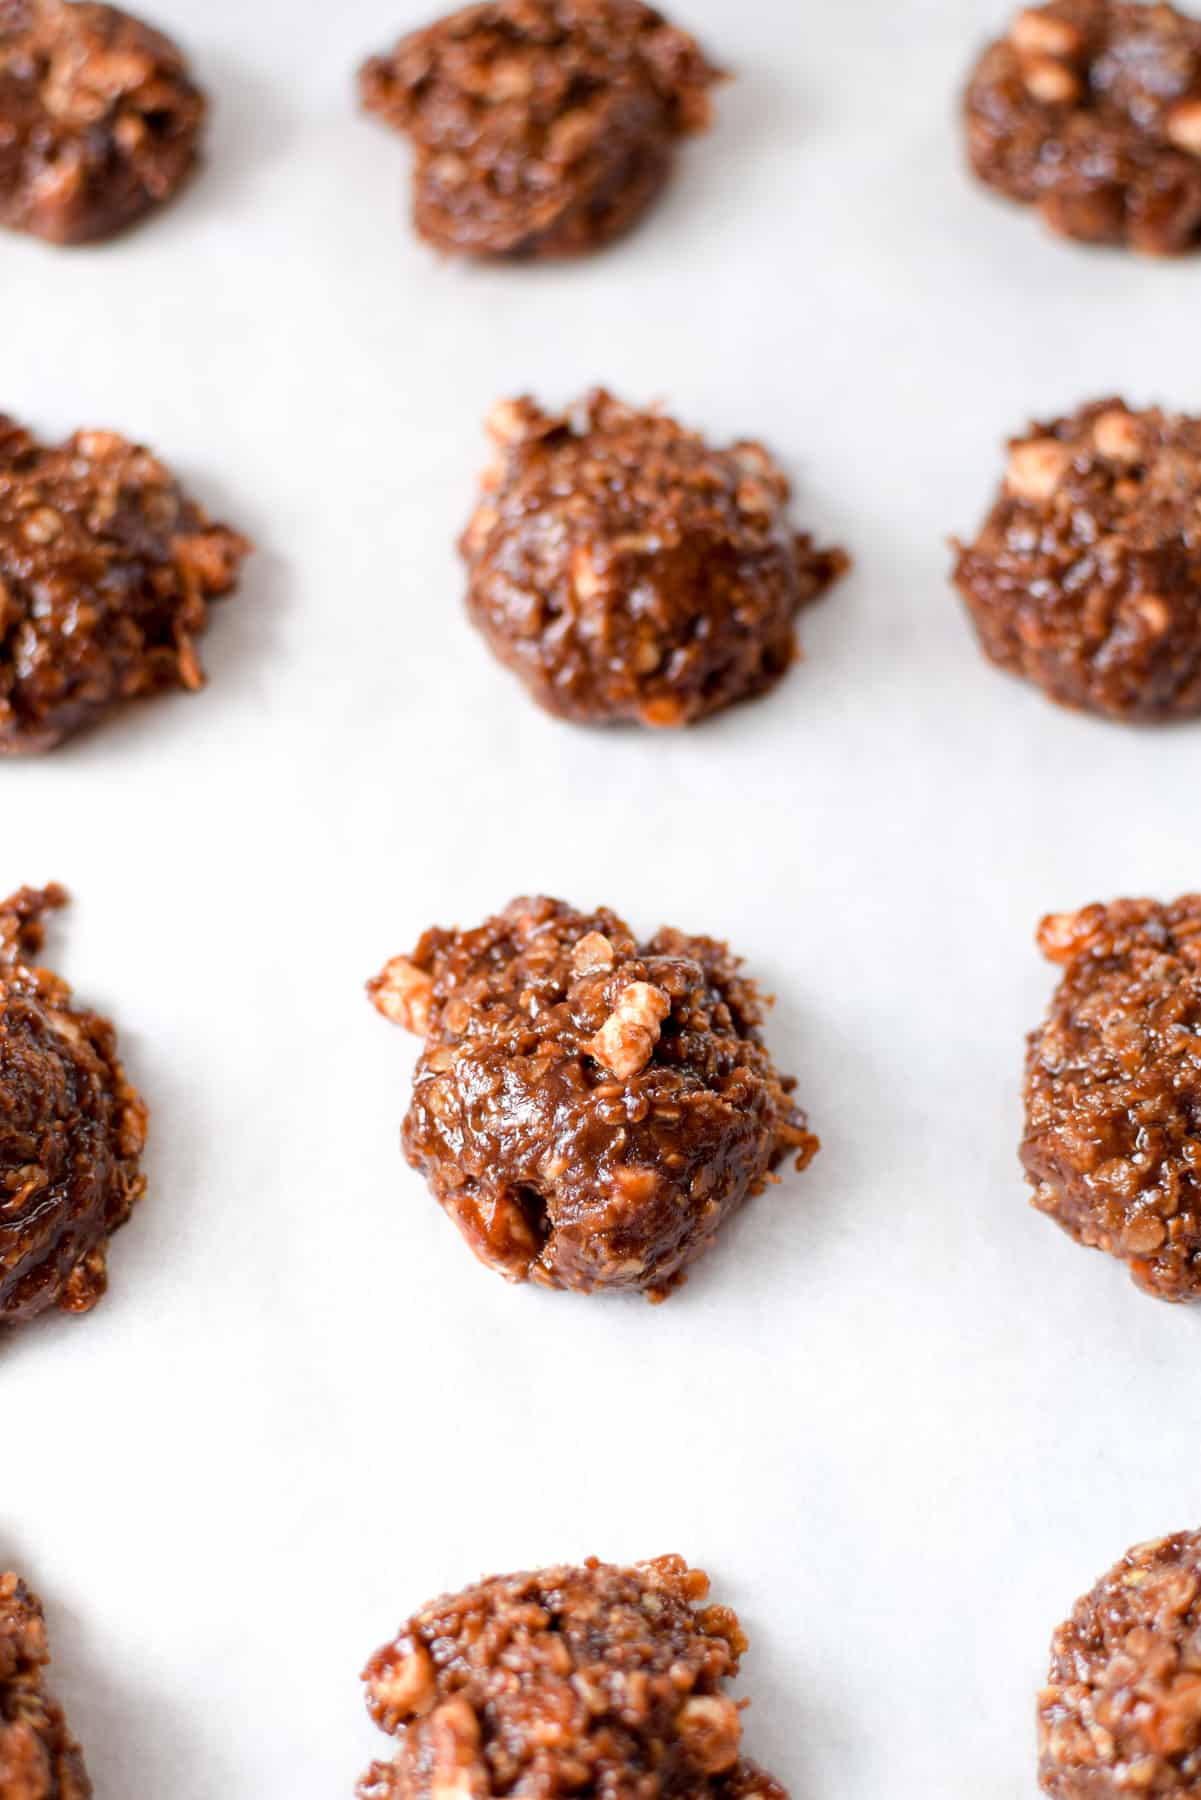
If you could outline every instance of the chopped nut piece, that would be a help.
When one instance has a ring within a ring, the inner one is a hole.
[[[1137,418],[1120,407],[1099,414],[1093,427],[1093,441],[1099,453],[1113,461],[1131,464],[1137,463],[1142,458],[1143,448]]]
[[[1029,93],[1043,104],[1052,105],[1068,104],[1078,99],[1081,93],[1081,85],[1077,76],[1062,63],[1047,57],[1034,57],[1024,65],[1024,80]]]
[[[573,553],[571,565],[573,587],[578,597],[586,603],[604,594],[604,583],[597,574],[589,553],[585,548],[580,547]]]
[[[788,1800],[780,1785],[739,1754],[741,1727],[738,1705],[719,1690],[737,1671],[746,1642],[735,1615],[724,1607],[702,1607],[708,1579],[674,1556],[625,1569],[596,1562],[499,1577],[431,1602],[405,1624],[396,1642],[377,1653],[364,1672],[368,1708],[378,1724],[397,1737],[393,1761],[374,1765],[359,1787],[360,1800],[490,1800],[501,1791],[557,1800],[583,1795],[637,1800]],[[428,1651],[438,1704],[421,1717],[396,1718],[390,1698],[393,1670],[417,1646]]]
[[[386,964],[381,974],[367,983],[368,991],[378,1010],[391,1021],[418,1035],[424,1036],[428,1030],[434,983],[428,973],[419,969],[406,958],[398,956]]]
[[[1006,477],[1008,489],[1023,499],[1038,500],[1047,498],[1054,492],[1071,466],[1072,453],[1069,447],[1052,439],[1041,439],[1017,445],[1011,452]]]
[[[1038,947],[1046,960],[1065,965],[1105,938],[1106,924],[1106,908],[1099,906],[1092,906],[1076,912],[1063,912],[1046,915],[1040,923],[1036,936]]]
[[[752,479],[744,479],[739,484],[736,497],[738,506],[746,513],[770,516],[774,513],[779,503],[779,492],[768,483]]]
[[[75,447],[82,458],[92,461],[121,456],[128,450],[128,441],[116,433],[108,431],[90,430],[77,433],[74,440]]]
[[[518,399],[498,402],[489,413],[486,423],[487,431],[496,443],[506,446],[518,442],[529,435],[530,420],[528,402]]]
[[[803,1168],[819,1147],[761,1041],[762,1001],[723,944],[665,929],[641,945],[620,918],[605,909],[585,915],[551,899],[520,899],[473,931],[429,930],[409,957],[395,959],[369,987],[378,1006],[381,993],[411,1027],[414,991],[426,1040],[403,1130],[403,1147],[479,1259],[508,1278],[584,1292],[627,1288],[660,1300],[683,1278],[684,1268],[709,1247],[725,1217],[766,1184],[787,1157]],[[661,1031],[672,1009],[678,1009],[681,1029]]]
[[[599,932],[589,932],[578,941],[572,954],[572,964],[577,973],[584,974],[611,969],[614,961],[614,949],[609,939]]]
[[[178,660],[178,673],[181,686],[186,690],[192,692],[199,692],[205,686],[205,676],[193,641],[188,636],[181,636],[177,646]]]
[[[1201,156],[1201,99],[1194,99],[1177,105],[1168,115],[1166,127],[1168,137],[1178,148],[1196,156]]]
[[[484,476],[480,507],[459,543],[469,569],[468,612],[496,656],[517,673],[538,703],[559,716],[590,723],[632,721],[654,728],[682,726],[770,689],[796,661],[795,616],[840,578],[849,561],[841,550],[820,550],[789,526],[789,483],[763,447],[745,443],[718,450],[658,411],[637,412],[598,390],[561,415],[546,414],[530,399],[507,402],[492,415],[490,433],[505,449]]]
[[[28,542],[41,545],[49,544],[62,534],[64,520],[50,507],[40,507],[26,517],[22,529],[22,534]]]
[[[1083,39],[1079,30],[1069,22],[1040,8],[1031,8],[1020,13],[1012,25],[1010,36],[1014,46],[1022,55],[1069,58],[1078,54],[1083,47]]]
[[[481,1800],[491,1793],[491,1785],[477,1759],[481,1733],[475,1712],[465,1698],[456,1697],[447,1700],[431,1713],[428,1727],[431,1769],[429,1792],[431,1800]]]
[[[681,1709],[677,1725],[689,1760],[705,1774],[715,1774],[731,1767],[737,1759],[741,1738],[741,1723],[737,1706],[729,1698],[719,1695],[706,1695],[690,1698]]]
[[[397,1641],[390,1657],[382,1653],[377,1660],[373,1680],[373,1709],[378,1722],[388,1731],[395,1731],[401,1723],[424,1714],[433,1707],[436,1697],[435,1669],[428,1652],[423,1646],[406,1639]]]
[[[640,715],[642,724],[651,729],[660,730],[676,729],[688,721],[688,707],[684,700],[664,695],[646,702]]]
[[[1141,595],[1134,602],[1135,609],[1152,633],[1158,636],[1167,633],[1171,627],[1173,618],[1172,611],[1165,601],[1154,595]]]
[[[1122,1253],[1134,1257],[1142,1257],[1162,1247],[1167,1237],[1167,1226],[1162,1220],[1150,1215],[1132,1222],[1125,1230],[1121,1244]]]
[[[494,102],[528,98],[535,88],[536,71],[530,62],[518,56],[507,58],[499,58],[492,66],[488,86],[488,98]]]
[[[625,1080],[642,1071],[650,1061],[659,1038],[661,1022],[671,1014],[670,998],[659,989],[645,982],[633,982],[623,989],[613,1012],[586,1048],[618,1079]]]
[[[555,257],[592,251],[621,235],[645,212],[669,177],[676,142],[709,124],[709,90],[720,77],[693,39],[637,0],[486,0],[402,39],[391,53],[371,59],[361,72],[363,106],[413,139],[416,155],[413,191],[418,233],[443,250],[483,256]]]

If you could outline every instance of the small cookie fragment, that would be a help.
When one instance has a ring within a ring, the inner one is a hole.
[[[594,724],[630,721],[658,728],[683,726],[771,688],[798,657],[794,618],[849,567],[842,550],[821,550],[787,523],[790,483],[763,445],[747,441],[719,450],[657,411],[635,411],[598,389],[563,414],[548,414],[527,397],[500,404],[488,420],[497,455],[482,479],[481,501],[459,545],[469,570],[468,613],[498,659],[517,674],[539,705],[562,718]]]
[[[59,976],[30,962],[44,941],[43,914],[66,903],[65,890],[53,885],[43,890],[21,889],[0,906],[0,1326],[19,1324],[53,1307],[76,1314],[90,1310],[105,1292],[108,1239],[127,1220],[146,1189],[138,1162],[144,1145],[147,1115],[143,1101],[125,1078],[111,1022],[73,1003],[70,986]]]
[[[152,453],[109,431],[81,431],[58,447],[42,446],[12,420],[0,415],[0,754],[45,751],[124,701],[175,688],[197,690],[205,684],[194,641],[207,627],[209,603],[231,592],[250,543],[238,533],[211,521]]]
[[[709,88],[720,78],[693,39],[639,0],[499,0],[465,8],[402,39],[391,53],[368,60],[360,75],[363,106],[414,140],[414,218],[419,235],[442,250],[479,256],[558,257],[593,251],[621,235],[643,214],[669,177],[676,140],[710,124]]]
[[[1078,1603],[1053,1636],[1048,1681],[1038,1700],[1040,1784],[1056,1800],[1130,1800],[1136,1795],[1178,1800],[1201,1794],[1201,1532],[1178,1533],[1131,1549]]]
[[[192,171],[206,111],[206,100],[191,80],[182,54],[167,37],[114,7],[81,0],[0,0],[0,224],[64,245],[106,240],[173,197]]]
[[[375,1764],[358,1786],[359,1800],[474,1800],[515,1793],[546,1797],[583,1793],[625,1800],[787,1800],[786,1790],[741,1754],[741,1708],[721,1690],[737,1672],[748,1642],[729,1608],[706,1604],[709,1578],[674,1555],[624,1568],[597,1561],[487,1579],[459,1594],[442,1596],[417,1612],[364,1670],[368,1707],[378,1726],[398,1739],[393,1761]]]
[[[1091,243],[1123,245],[1146,254],[1171,255],[1201,247],[1201,21],[1165,4],[1143,4],[1136,0],[1055,0],[1019,12],[1007,38],[988,47],[970,78],[964,103],[969,155],[976,176],[1006,197],[1036,207],[1049,227],[1063,236]]]
[[[1048,423],[1033,425],[1026,436],[1011,441],[1007,474],[998,498],[973,544],[958,545],[954,579],[974,622],[982,648],[991,661],[1031,681],[1059,703],[1123,721],[1155,722],[1201,715],[1201,420],[1156,409],[1136,411],[1119,399],[1105,399]]]
[[[785,1157],[805,1167],[819,1147],[761,1041],[764,1000],[723,943],[667,929],[640,945],[624,922],[605,908],[587,915],[548,898],[524,898],[472,931],[431,929],[408,958],[393,959],[368,988],[380,1012],[426,1037],[402,1134],[404,1150],[479,1259],[509,1279],[582,1292],[629,1288],[660,1300],[683,1279],[683,1269],[708,1248],[725,1217],[762,1190]]]
[[[1037,1206],[1078,1241],[1125,1260],[1137,1285],[1156,1298],[1174,1301],[1201,1300],[1201,895],[1188,895],[1166,906],[1151,900],[1121,900],[1043,919],[1038,936],[1043,953],[1064,970],[1045,1021],[1029,1038],[1026,1071],[1026,1126],[1021,1153]]]
[[[43,1673],[50,1660],[42,1605],[14,1572],[0,1572],[0,1795],[6,1800],[90,1800],[93,1791],[80,1750],[67,1728],[62,1708],[45,1691]]]

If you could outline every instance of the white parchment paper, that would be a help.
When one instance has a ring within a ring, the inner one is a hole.
[[[406,228],[407,149],[354,112],[353,68],[430,9],[414,0],[155,0],[217,100],[208,169],[178,206],[113,248],[64,254],[10,237],[0,245],[0,404],[47,436],[107,425],[148,440],[262,549],[205,643],[210,690],[145,706],[47,759],[2,768],[4,883],[63,879],[78,898],[53,935],[54,960],[120,1027],[130,1069],[151,1102],[150,1198],[113,1247],[111,1293],[92,1317],[29,1329],[0,1358],[0,1564],[16,1562],[48,1599],[60,1689],[104,1800],[324,1800],[346,1794],[376,1748],[356,1671],[413,1605],[484,1572],[594,1553],[620,1560],[678,1549],[706,1567],[749,1627],[747,1746],[804,1800],[1011,1800],[1035,1794],[1032,1706],[1052,1625],[1130,1541],[1201,1521],[1197,1318],[1138,1296],[1118,1266],[1077,1249],[1028,1208],[1016,1159],[1022,1043],[1053,985],[1031,942],[1041,912],[1127,892],[1170,896],[1201,882],[1196,816],[1201,727],[1138,733],[1067,715],[981,662],[947,582],[947,534],[974,530],[997,478],[1007,432],[1104,392],[1201,409],[1196,349],[1200,264],[1158,265],[1065,247],[963,176],[953,106],[968,60],[1005,11],[990,0],[690,0],[685,17],[738,76],[651,223],[606,256],[560,269],[477,270],[439,263]],[[664,1308],[512,1290],[475,1264],[397,1150],[413,1046],[365,1005],[360,983],[432,922],[469,922],[530,889],[728,937],[780,999],[769,1035],[825,1143],[814,1169],[758,1200]],[[523,389],[562,402],[596,381],[671,408],[718,439],[760,434],[797,477],[797,521],[855,552],[855,575],[803,622],[808,659],[771,698],[685,736],[586,733],[541,717],[465,626],[454,538],[470,508],[488,405]]]

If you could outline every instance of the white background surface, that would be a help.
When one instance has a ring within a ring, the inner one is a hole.
[[[1028,1208],[1016,1158],[1022,1042],[1054,985],[1031,942],[1041,912],[1129,892],[1170,896],[1200,882],[1195,825],[1201,727],[1140,733],[1065,715],[980,660],[947,582],[946,534],[976,528],[1011,429],[1110,390],[1197,410],[1197,265],[1159,266],[1065,247],[962,175],[953,100],[971,55],[1005,10],[982,0],[690,0],[685,18],[739,75],[654,219],[623,246],[574,268],[485,270],[440,264],[406,229],[407,148],[354,112],[355,64],[428,15],[425,0],[156,0],[218,102],[207,171],[177,207],[111,249],[65,254],[12,238],[0,245],[1,403],[46,436],[110,425],[149,441],[262,550],[207,639],[208,693],[148,704],[46,760],[4,767],[3,882],[64,880],[78,898],[53,934],[52,959],[120,1026],[129,1069],[151,1103],[150,1197],[113,1247],[111,1293],[92,1317],[31,1327],[0,1352],[0,1564],[17,1563],[48,1600],[60,1689],[104,1800],[321,1800],[346,1795],[376,1748],[355,1677],[368,1653],[429,1595],[487,1572],[568,1558],[686,1552],[749,1627],[747,1746],[804,1800],[1002,1800],[1035,1794],[1032,1706],[1052,1625],[1129,1542],[1201,1521],[1195,1317],[1139,1296],[1116,1264],[1077,1249]],[[396,1146],[415,1046],[368,1009],[360,983],[432,922],[472,924],[520,890],[727,936],[780,999],[768,1034],[825,1143],[814,1169],[755,1202],[666,1307],[512,1290],[475,1264]],[[771,698],[682,737],[586,733],[541,717],[466,628],[453,538],[469,512],[490,402],[523,389],[560,402],[600,379],[635,401],[658,397],[718,439],[761,434],[798,478],[797,521],[854,550],[856,574],[802,623],[809,659]]]

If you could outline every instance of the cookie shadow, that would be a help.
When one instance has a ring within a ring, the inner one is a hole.
[[[83,265],[87,259],[123,256],[133,244],[160,251],[171,246],[174,238],[187,239],[200,221],[213,217],[223,224],[231,220],[244,192],[253,192],[256,176],[283,156],[299,131],[298,116],[281,105],[279,90],[241,62],[221,54],[202,53],[192,63],[192,73],[209,100],[209,113],[201,134],[196,161],[177,193],[108,237],[70,247],[69,255]],[[32,249],[57,265],[64,253],[61,247],[32,240]]]
[[[183,468],[179,474],[185,490],[199,497],[212,517],[244,533],[253,546],[242,567],[235,592],[215,603],[201,651],[210,682],[230,692],[265,689],[268,670],[274,668],[278,628],[287,606],[290,566],[272,545],[270,521],[257,508],[250,492],[228,490],[207,471]]]
[[[746,152],[774,141],[781,148],[794,149],[812,141],[823,125],[829,110],[823,103],[820,91],[785,79],[779,70],[760,60],[723,62],[719,54],[718,61],[726,70],[727,78],[715,91],[715,126],[707,141],[721,140],[721,150],[741,145]]]
[[[783,1785],[792,1800],[809,1800],[818,1790],[804,1746],[810,1740],[813,1715],[827,1707],[818,1697],[821,1692],[820,1672],[803,1666],[801,1680],[785,1686],[782,1673],[795,1670],[798,1661],[795,1646],[783,1641],[766,1609],[760,1611],[752,1594],[739,1601],[736,1610],[751,1642],[750,1677],[745,1679],[745,1690],[754,1696],[744,1716],[743,1753]]]
[[[45,1606],[51,1656],[47,1677],[48,1691],[62,1705],[70,1731],[80,1745],[98,1800],[121,1800],[133,1793],[168,1794],[177,1786],[180,1767],[197,1767],[212,1757],[195,1735],[186,1710],[169,1702],[161,1691],[133,1690],[115,1676],[113,1651],[103,1643],[103,1622],[85,1618],[78,1609],[66,1604],[52,1582],[44,1582],[39,1571],[17,1568]],[[0,1535],[0,1563],[4,1563],[5,1539]],[[211,1771],[219,1788],[221,1770]]]
[[[254,187],[258,176],[282,157],[295,140],[299,129],[299,117],[282,102],[280,88],[246,63],[219,52],[200,54],[194,65],[197,80],[209,97],[210,112],[201,147],[199,164],[170,212],[184,228],[201,217],[229,214],[232,205]]]
[[[16,1532],[16,1528],[0,1516],[0,1572],[12,1571],[28,1581],[22,1543]],[[0,1346],[4,1342],[0,1336]]]
[[[670,177],[664,191],[624,241],[641,243],[643,256],[694,265],[722,243],[733,256],[761,215],[778,212],[779,196],[785,173],[795,168],[797,156],[809,145],[821,123],[813,95],[790,86],[764,63],[723,64],[718,47],[711,50],[728,74],[714,92],[714,119],[710,130],[677,144]]]
[[[778,210],[779,184],[798,148],[809,143],[822,121],[812,92],[789,85],[765,63],[735,64],[722,58],[719,45],[704,45],[727,76],[713,91],[713,119],[710,129],[679,140],[673,147],[670,169],[662,187],[619,236],[592,252],[561,258],[484,257],[458,256],[419,246],[431,265],[443,277],[467,282],[521,284],[552,279],[566,289],[592,286],[600,274],[630,271],[635,280],[659,267],[699,269],[720,244],[733,255],[749,215]],[[402,164],[406,210],[412,171],[411,157]],[[605,372],[593,365],[593,378],[603,381]],[[405,229],[412,230],[406,211]]]
[[[750,1280],[759,1298],[792,1306],[845,1236],[845,1196],[861,1188],[870,1154],[861,1137],[843,1128],[847,1094],[887,1095],[887,1069],[823,1010],[822,999],[786,970],[757,966],[753,971],[766,992],[778,995],[762,1031],[777,1068],[796,1079],[795,1100],[822,1146],[802,1171],[788,1158],[775,1170],[776,1179],[724,1223],[711,1250],[689,1269],[687,1283],[667,1304],[704,1304],[713,1285]],[[902,1130],[902,1119],[881,1122],[881,1132]]]

